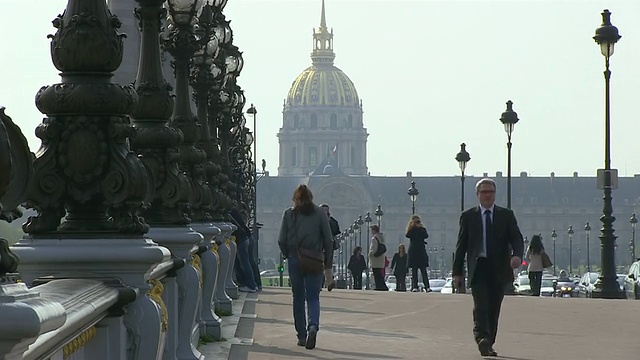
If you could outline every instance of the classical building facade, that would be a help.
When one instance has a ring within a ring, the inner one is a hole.
[[[276,262],[279,256],[277,238],[283,210],[291,205],[291,195],[297,185],[306,184],[312,189],[316,203],[328,203],[344,231],[360,216],[365,217],[368,211],[376,224],[375,209],[379,203],[384,213],[381,221],[382,232],[386,235],[389,250],[394,252],[400,243],[406,243],[405,228],[411,214],[411,204],[407,191],[413,180],[420,192],[416,205],[416,213],[422,216],[430,235],[428,242],[432,268],[449,268],[457,237],[460,208],[461,184],[459,176],[415,177],[410,171],[404,176],[373,176],[368,173],[366,159],[368,134],[363,121],[363,109],[354,84],[343,71],[334,66],[333,31],[327,28],[323,1],[320,25],[313,35],[314,45],[311,56],[312,64],[294,80],[284,102],[282,127],[278,134],[280,152],[279,157],[278,176],[265,175],[258,183],[258,221],[263,224],[260,234],[260,255],[263,266]],[[547,177],[531,177],[525,172],[512,177],[512,208],[516,212],[523,235],[529,237],[540,232],[548,252],[554,251],[551,233],[554,228],[557,234],[555,246],[556,263],[559,268],[568,268],[570,260],[575,272],[587,265],[587,236],[583,228],[588,221],[592,229],[589,239],[589,263],[593,266],[600,264],[599,219],[602,212],[602,191],[597,189],[595,177],[578,176],[558,177],[552,173]],[[618,219],[614,224],[618,238],[617,264],[629,264],[629,246],[632,234],[629,218],[635,210],[640,194],[640,176],[619,178],[619,188],[614,191],[614,214]],[[483,177],[493,177],[498,183],[497,203],[506,204],[506,176],[499,173],[466,177],[465,197],[468,208],[476,203],[474,184]],[[352,238],[366,246],[366,224],[360,236],[358,230]],[[573,225],[574,233],[571,239],[567,232],[568,227]],[[352,242],[345,246],[350,253]]]

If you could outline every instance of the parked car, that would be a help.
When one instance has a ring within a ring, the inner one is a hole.
[[[445,284],[443,286],[440,292],[440,293],[445,294],[452,294],[453,292],[453,281],[451,277],[450,277],[445,280]]]
[[[429,279],[429,285],[433,293],[434,292],[441,292],[445,285],[447,281],[446,279]]]
[[[528,277],[528,275],[520,275],[515,279],[514,284],[515,290],[518,295],[531,295],[532,291],[530,287],[530,281]]]
[[[554,295],[555,291],[554,286],[554,281],[557,281],[557,278],[553,277],[543,277],[541,283],[540,296],[546,297],[550,297]]]
[[[389,275],[386,280],[385,282],[387,287],[388,287],[389,291],[395,291],[397,286],[397,280],[395,276],[393,275]]]
[[[593,292],[595,283],[600,275],[594,272],[587,272],[581,277],[578,285],[579,291],[579,296],[584,296],[591,299]]]
[[[627,298],[629,299],[640,300],[640,260],[639,260],[631,264],[628,274],[625,279],[624,284],[624,290]]]

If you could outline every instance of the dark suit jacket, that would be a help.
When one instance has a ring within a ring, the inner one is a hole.
[[[512,210],[494,205],[493,224],[493,240],[491,244],[487,244],[488,250],[491,255],[490,261],[498,281],[505,284],[513,281],[513,271],[510,265],[510,260],[513,255],[522,258],[524,250],[523,239],[514,214]],[[482,249],[483,237],[483,218],[478,205],[463,212],[460,218],[460,225],[453,266],[453,275],[464,275],[464,258],[467,257],[469,284],[472,284],[478,256]]]

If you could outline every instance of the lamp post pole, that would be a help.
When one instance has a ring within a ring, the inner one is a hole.
[[[600,45],[602,55],[605,57],[605,69],[604,73],[605,83],[605,167],[603,173],[603,187],[604,193],[603,200],[603,215],[599,218],[603,224],[600,235],[601,245],[601,273],[599,278],[595,285],[595,289],[593,293],[594,297],[601,298],[622,298],[623,294],[620,290],[617,280],[615,261],[615,250],[614,248],[616,240],[614,233],[613,223],[616,219],[612,215],[613,211],[612,202],[612,177],[610,153],[610,79],[611,73],[609,69],[609,61],[610,57],[614,52],[614,45],[621,37],[618,33],[618,29],[612,25],[610,20],[611,14],[606,8],[602,14],[603,23],[596,31],[596,35],[592,38]]]
[[[506,111],[502,113],[500,120],[504,126],[505,131],[507,134],[508,141],[507,144],[508,155],[507,164],[507,208],[511,209],[511,151],[512,145],[511,138],[515,125],[519,120],[516,112],[514,112],[512,107],[513,103],[510,99],[506,104]]]
[[[587,272],[591,272],[590,265],[590,236],[591,228],[589,222],[586,222],[584,228],[586,235],[587,258]]]
[[[253,211],[252,231],[256,244],[255,249],[254,247],[255,254],[250,254],[257,259],[258,263],[260,263],[259,258],[259,253],[257,213],[257,187],[258,179],[257,156],[257,132],[256,128],[257,122],[257,109],[252,102],[249,109],[245,112],[253,117],[253,147],[254,175],[253,173],[254,181],[254,187],[252,203]],[[264,167],[263,172],[264,174]]]
[[[369,230],[372,219],[370,215],[370,212],[367,212],[366,217],[365,215],[364,221],[366,224],[367,230],[367,234],[366,238],[367,242],[366,249],[367,256],[366,263],[368,269],[369,259],[368,250],[370,246],[370,241]],[[368,290],[370,289],[370,278],[369,271],[367,271],[366,274],[366,280],[365,289]]]
[[[636,227],[638,220],[636,217],[635,211],[630,218],[630,222],[632,229],[631,250],[631,263],[633,263],[636,259],[636,252],[635,237],[635,233]]]
[[[353,226],[354,231],[354,244],[361,247],[362,246],[361,239],[361,237],[359,242],[357,239],[357,235],[355,234],[355,230],[356,231],[360,230],[360,227],[358,223],[358,220],[355,220],[352,226]]]
[[[350,226],[348,230],[349,238],[349,248],[351,249],[355,248],[355,236],[354,238],[355,231],[353,227],[354,226]],[[349,282],[351,290],[352,288],[353,290],[353,275],[351,275],[351,281]]]
[[[384,214],[383,209],[382,211],[381,206],[382,205],[378,204],[376,209],[374,213],[377,219],[377,223],[378,227],[381,227],[381,221],[382,217]]]
[[[407,192],[407,193],[410,197],[412,204],[412,215],[415,215],[415,203],[419,194],[419,190],[417,189],[415,185],[415,181],[411,181],[411,185]]]
[[[356,221],[359,227],[359,245],[362,246],[362,229],[364,222],[364,221],[361,215],[360,214],[358,218]],[[368,252],[368,247],[367,250]]]
[[[461,172],[461,212],[464,211],[464,191],[465,175],[465,171],[467,164],[470,160],[470,154],[466,150],[466,144],[462,143],[460,146],[460,151],[455,158],[459,165]]]
[[[574,233],[574,231],[572,227],[572,225],[570,225],[567,231],[567,233],[569,237],[569,273],[570,275],[573,274],[572,261],[572,241]]]
[[[553,229],[551,234],[553,245],[553,273],[555,277],[556,275],[556,244],[557,234],[555,229]]]
[[[527,236],[525,236],[523,241],[524,245],[524,247],[525,255],[527,253],[529,241]],[[523,259],[524,261],[524,258]]]

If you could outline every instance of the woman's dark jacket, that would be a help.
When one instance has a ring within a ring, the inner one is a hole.
[[[358,255],[352,255],[350,259],[347,267],[352,273],[356,274],[360,274],[367,268],[366,263],[364,256],[362,254]]]
[[[405,236],[410,239],[410,244],[408,252],[408,267],[413,268],[423,268],[429,266],[429,261],[425,246],[428,243],[425,241],[428,237],[427,230],[423,227],[414,226],[408,230]]]
[[[393,268],[393,273],[396,277],[400,276],[404,276],[407,274],[408,270],[408,254],[407,256],[406,252],[404,256],[400,256],[399,253],[395,253],[392,260],[391,265],[392,270]]]

